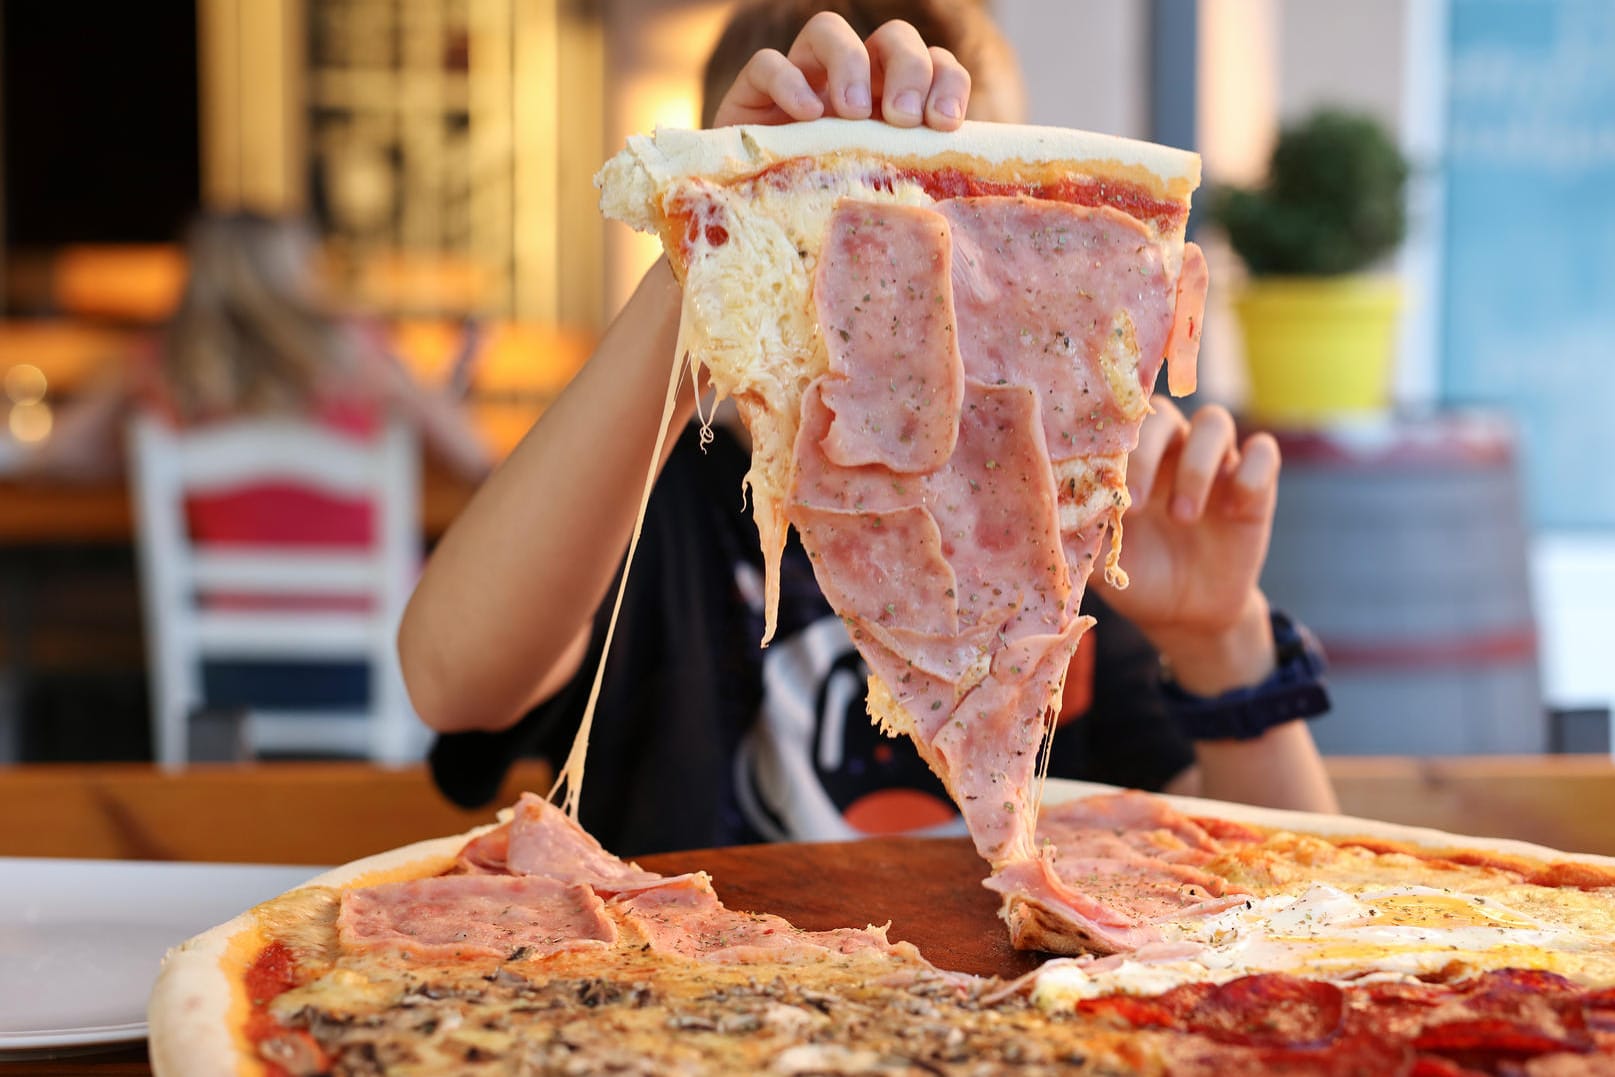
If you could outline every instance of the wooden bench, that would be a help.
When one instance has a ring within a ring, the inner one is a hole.
[[[447,802],[434,788],[424,767],[387,768],[351,762],[196,766],[169,773],[144,764],[36,765],[0,769],[0,855],[333,865],[420,840],[458,833],[494,819],[496,809],[510,804],[524,788],[547,794],[552,779],[549,766],[536,761],[516,766],[495,804],[482,811],[464,811]]]
[[[456,833],[490,820],[523,789],[548,792],[550,768],[536,761],[519,764],[491,808],[467,813],[449,804],[436,792],[423,768],[385,769],[359,763],[200,766],[169,773],[144,765],[46,765],[0,768],[0,856],[41,856],[318,864],[336,864],[422,839]],[[1346,813],[1463,833],[1515,838],[1573,851],[1615,855],[1615,763],[1601,755],[1432,759],[1334,758],[1327,762]]]
[[[1484,756],[1422,759],[1393,757],[1332,757],[1325,760],[1344,813],[1466,834],[1512,838],[1567,851],[1615,855],[1615,761],[1603,755],[1560,755],[1556,756]]]

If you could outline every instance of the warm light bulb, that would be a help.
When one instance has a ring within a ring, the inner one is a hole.
[[[29,405],[38,404],[44,397],[47,387],[47,379],[43,372],[36,366],[24,363],[13,366],[6,372],[4,379],[4,388],[7,396],[15,405]]]
[[[16,404],[10,412],[8,425],[11,433],[17,441],[26,444],[34,444],[44,441],[50,434],[53,423],[53,416],[49,405],[42,402]]]

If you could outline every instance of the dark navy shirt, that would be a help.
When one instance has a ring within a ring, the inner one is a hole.
[[[763,571],[756,530],[742,501],[741,482],[749,463],[745,449],[720,427],[704,453],[694,428],[683,433],[653,492],[606,670],[591,737],[580,811],[582,825],[620,856],[769,840],[825,840],[877,832],[963,832],[944,789],[906,738],[888,739],[875,730],[865,711],[866,667],[819,590],[806,554],[793,537],[783,556],[777,634],[768,648],[759,648],[763,627]],[[1100,620],[1083,641],[1093,660],[1073,668],[1092,683],[1071,686],[1089,705],[1054,736],[1049,774],[1156,790],[1194,761],[1192,747],[1173,725],[1160,691],[1157,656],[1138,631],[1089,594],[1083,609]],[[464,806],[484,806],[495,797],[512,762],[524,754],[564,760],[583,712],[602,651],[610,599],[597,616],[587,655],[573,681],[506,732],[444,734],[430,753],[433,776],[446,795]]]

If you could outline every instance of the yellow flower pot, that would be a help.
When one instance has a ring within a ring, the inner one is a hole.
[[[1258,421],[1288,425],[1311,425],[1385,409],[1390,401],[1393,343],[1402,294],[1396,282],[1382,277],[1351,275],[1339,277],[1280,277],[1252,279],[1234,302],[1243,332],[1250,384],[1249,415]]]

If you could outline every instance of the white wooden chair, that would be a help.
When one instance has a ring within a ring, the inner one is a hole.
[[[356,755],[391,764],[421,758],[428,734],[409,707],[397,661],[394,634],[417,573],[419,557],[419,444],[413,429],[395,421],[368,444],[298,420],[243,420],[180,433],[149,417],[138,417],[129,432],[156,760],[172,768],[188,761],[192,718],[204,712],[203,659],[262,661],[363,660],[369,669],[369,702],[365,711],[248,711],[245,722],[248,751]],[[237,489],[266,481],[284,483],[374,505],[372,549],[194,543],[187,524],[186,497]],[[342,596],[341,608],[275,608],[275,597]],[[226,608],[203,600],[207,594],[223,594],[269,599],[264,608]]]

